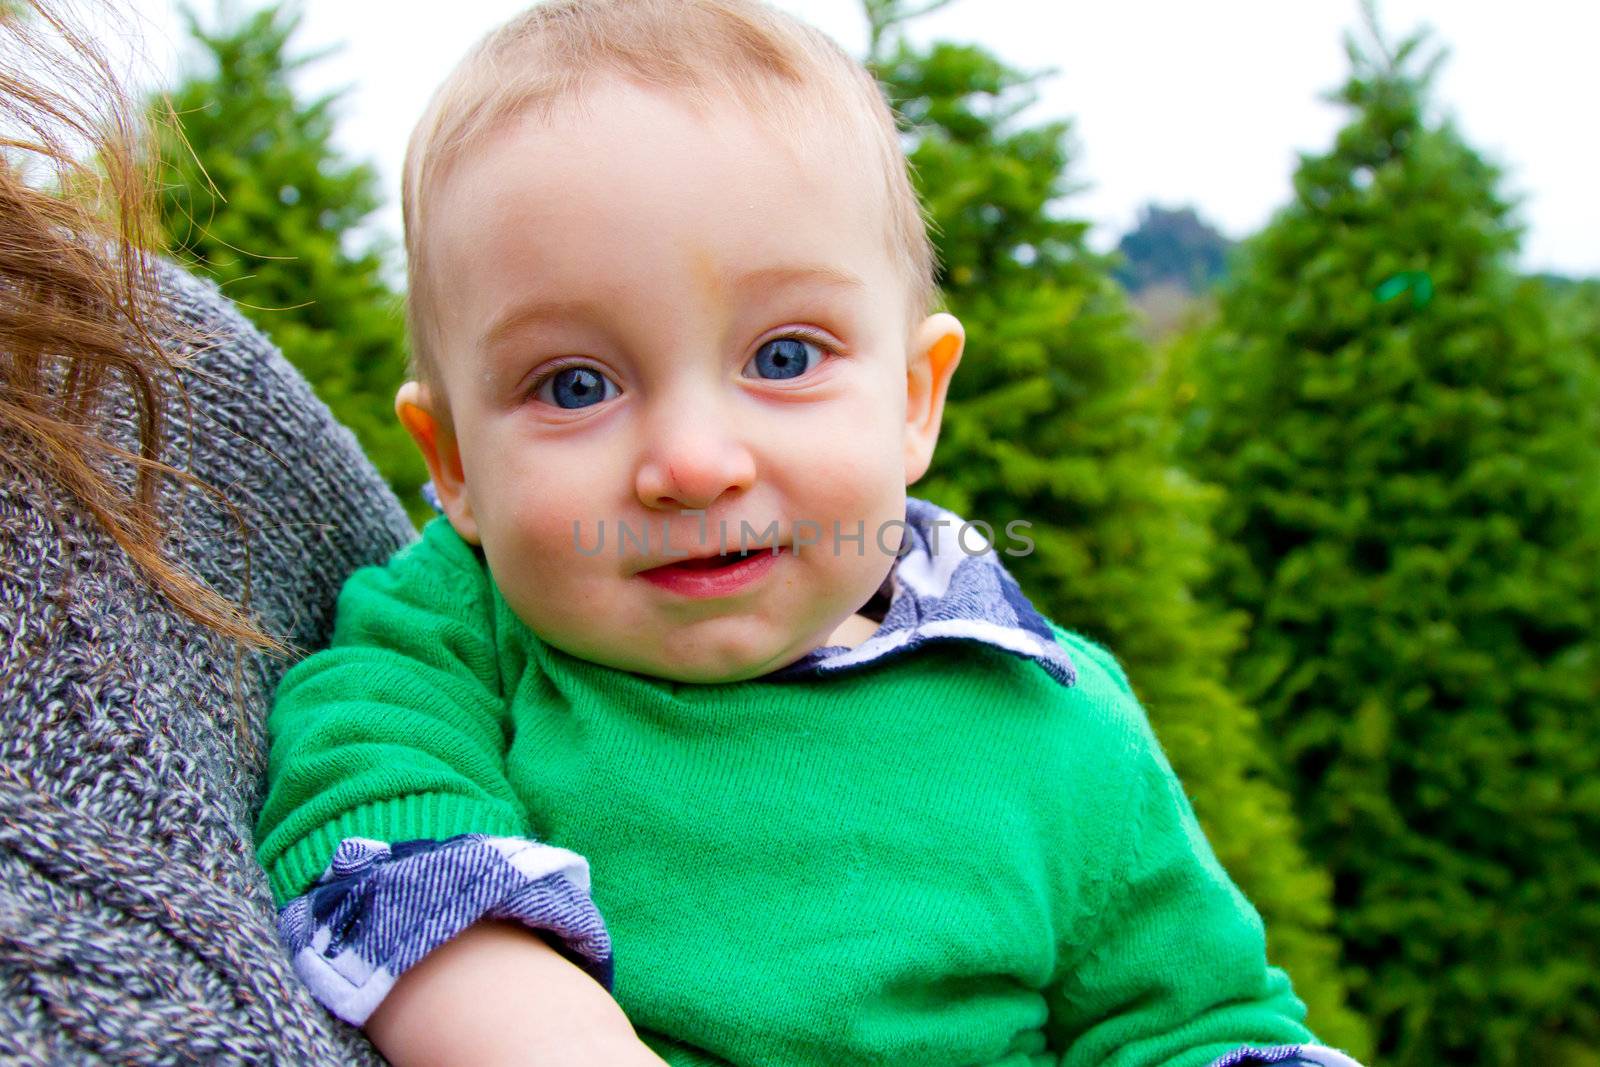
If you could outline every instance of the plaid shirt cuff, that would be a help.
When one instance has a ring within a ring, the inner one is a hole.
[[[482,919],[512,920],[548,935],[553,946],[610,990],[613,954],[605,924],[590,898],[588,863],[574,852],[520,838],[467,834],[441,841],[425,840],[391,844],[359,837],[343,840],[317,885],[279,910],[278,928],[297,973],[320,1002],[345,1022],[362,1027],[399,976],[433,950]]]
[[[1258,1067],[1262,1065],[1275,1065],[1279,1067],[1362,1067],[1357,1061],[1339,1051],[1319,1045],[1288,1045],[1257,1048],[1240,1048],[1212,1062],[1211,1067]]]

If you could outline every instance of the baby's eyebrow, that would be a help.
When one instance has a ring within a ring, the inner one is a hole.
[[[741,289],[773,287],[818,282],[839,288],[854,290],[865,290],[866,286],[862,279],[847,270],[824,264],[812,265],[781,265],[763,268],[743,274],[734,282],[734,286]]]
[[[483,331],[478,340],[478,351],[487,351],[503,341],[506,337],[530,326],[548,320],[596,319],[601,313],[599,305],[591,301],[582,299],[552,299],[531,301],[517,305],[505,314],[496,319]]]

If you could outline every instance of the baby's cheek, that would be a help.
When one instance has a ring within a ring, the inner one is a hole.
[[[584,632],[615,619],[619,591],[614,579],[568,567],[540,567],[525,593],[532,603],[532,612],[553,631]]]
[[[846,469],[855,472],[856,480],[878,481],[884,478],[886,472],[903,466],[903,414],[896,415],[890,398],[881,389],[866,390],[834,412],[825,433],[820,430],[815,437],[816,447],[829,453],[834,460],[851,465]]]
[[[503,504],[503,524],[510,540],[524,557],[531,555],[537,557],[527,563],[545,564],[552,560],[569,560],[578,554],[579,546],[593,547],[597,531],[595,517],[589,515],[571,499],[570,487],[522,475],[516,480],[520,483],[510,489]]]
[[[501,583],[501,592],[520,620],[545,641],[576,656],[611,664],[620,641],[640,631],[641,619],[622,579],[595,566],[585,568],[546,559],[537,562],[517,574],[515,581]]]

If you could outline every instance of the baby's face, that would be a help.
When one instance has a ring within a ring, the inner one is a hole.
[[[888,250],[881,176],[848,153],[801,160],[776,133],[727,104],[699,116],[675,97],[611,80],[547,123],[524,121],[493,135],[448,177],[429,224],[438,298],[439,378],[450,408],[434,472],[451,522],[480,546],[511,609],[550,645],[595,662],[683,682],[731,681],[772,671],[825,643],[869,599],[892,567],[907,488],[926,468],[939,421],[908,380],[908,353],[960,351],[960,325],[944,314],[908,331],[907,287]],[[740,564],[691,571],[677,560],[719,553],[719,526],[733,552],[743,524],[760,533],[775,523],[780,553]]]

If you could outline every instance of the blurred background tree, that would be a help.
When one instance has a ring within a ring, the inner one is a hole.
[[[1169,209],[1152,203],[1141,208],[1138,225],[1119,240],[1113,277],[1128,290],[1130,301],[1138,316],[1139,333],[1149,342],[1158,346],[1214,311],[1214,288],[1225,274],[1228,258],[1235,243],[1199,216],[1193,207]]]
[[[938,279],[950,308],[968,327],[968,350],[953,381],[934,467],[913,491],[1001,530],[1012,518],[1030,521],[1034,553],[1004,560],[1036,603],[1057,621],[1107,644],[1124,662],[1223,862],[1265,916],[1273,961],[1290,970],[1321,1037],[1360,1053],[1366,1046],[1364,1026],[1347,1008],[1330,935],[1329,878],[1300,848],[1298,828],[1283,787],[1266,780],[1258,720],[1223,683],[1224,666],[1237,641],[1238,621],[1200,605],[1189,591],[1208,572],[1210,496],[1175,467],[1172,410],[1150,349],[1140,339],[1108,258],[1093,254],[1084,243],[1087,223],[1054,215],[1052,205],[1070,191],[1066,123],[1022,124],[1017,117],[1032,103],[1031,76],[1012,70],[981,48],[945,43],[915,49],[897,31],[907,18],[923,10],[892,0],[866,0],[876,49],[871,64],[903,118],[918,186],[931,220],[941,265]]]
[[[1263,714],[1314,854],[1332,866],[1335,912],[1355,1004],[1377,1028],[1376,1061],[1391,1066],[1595,1064],[1600,1038],[1600,664],[1596,648],[1600,531],[1600,384],[1581,324],[1552,300],[1547,285],[1513,273],[1519,232],[1496,171],[1428,110],[1429,84],[1441,56],[1424,57],[1423,36],[1390,48],[1368,8],[1369,44],[1348,44],[1352,73],[1334,97],[1351,115],[1328,154],[1302,157],[1291,203],[1246,247],[1220,300],[1220,321],[1192,342],[1193,389],[1186,446],[1195,471],[1226,488],[1214,591],[1225,606],[1247,612],[1254,622],[1232,675],[1239,693]]]
[[[1545,283],[1558,307],[1557,320],[1567,325],[1575,332],[1579,343],[1589,351],[1596,362],[1600,364],[1600,278],[1575,279],[1549,275],[1538,275],[1539,280]]]
[[[220,6],[215,27],[207,28],[191,8],[182,13],[201,60],[169,97],[157,101],[164,172],[162,221],[174,255],[198,274],[214,279],[308,379],[339,420],[354,431],[368,454],[417,519],[428,513],[418,494],[426,469],[392,411],[393,394],[405,377],[406,347],[401,304],[383,277],[390,246],[361,232],[378,205],[375,174],[369,166],[344,160],[333,143],[337,93],[308,101],[298,98],[291,81],[296,71],[320,56],[290,56],[290,44],[300,19],[292,10],[272,5],[242,15],[232,6]]]
[[[1134,295],[1156,284],[1174,285],[1194,295],[1206,291],[1222,278],[1233,242],[1200,216],[1192,206],[1170,208],[1147,203],[1140,211],[1137,225],[1120,239],[1116,250],[1121,258],[1114,271],[1114,277]]]

